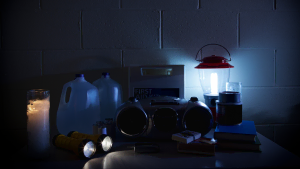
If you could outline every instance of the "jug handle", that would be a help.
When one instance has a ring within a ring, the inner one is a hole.
[[[66,94],[68,87],[71,87],[71,82],[66,83],[63,87],[63,88],[61,96],[60,103],[61,105],[66,104],[67,104],[65,100]]]

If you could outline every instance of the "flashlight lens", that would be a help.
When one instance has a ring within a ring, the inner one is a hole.
[[[108,136],[107,136],[103,139],[102,144],[103,151],[105,151],[105,152],[109,150],[110,150],[110,149],[112,146],[112,139]]]
[[[91,141],[89,141],[89,143],[88,141],[84,147],[84,151],[83,149],[84,156],[89,158],[94,154],[96,149],[94,143]]]

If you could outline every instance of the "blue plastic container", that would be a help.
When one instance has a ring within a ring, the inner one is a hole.
[[[63,86],[59,107],[57,113],[57,128],[60,133],[66,135],[71,131],[77,131],[81,133],[89,134],[93,134],[93,129],[92,125],[98,121],[100,121],[100,106],[99,99],[98,90],[95,86],[90,83],[86,81],[83,74],[76,74],[76,78],[74,80],[67,83]],[[70,98],[68,103],[65,102],[67,89],[70,87],[71,89]]]
[[[105,72],[103,72],[101,78],[93,82],[93,83],[97,88],[99,92],[100,106],[100,117],[102,121],[105,121],[105,119],[112,118],[114,122],[115,121],[117,108],[121,105],[122,101],[122,91],[121,86],[117,82],[110,78],[110,77],[109,73]]]

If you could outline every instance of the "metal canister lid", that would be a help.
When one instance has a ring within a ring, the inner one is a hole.
[[[220,92],[219,95],[219,102],[222,103],[239,103],[241,102],[240,97],[240,92],[228,91],[223,91],[225,92]]]

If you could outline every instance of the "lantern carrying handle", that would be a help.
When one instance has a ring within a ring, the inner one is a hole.
[[[204,47],[211,45],[216,45],[221,47],[225,49],[228,53],[230,58],[229,61],[231,61],[231,57],[229,51],[223,46],[219,44],[208,44],[206,45],[205,45],[199,49],[199,51],[197,52],[195,60],[197,61],[201,61],[202,59],[202,50]],[[201,54],[200,57],[201,55],[201,59],[199,60],[197,60],[197,56],[201,50]]]

